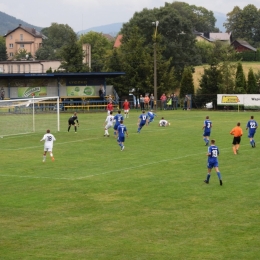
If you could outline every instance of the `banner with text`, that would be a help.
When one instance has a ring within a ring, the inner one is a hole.
[[[95,94],[95,87],[93,86],[68,86],[66,87],[67,91],[67,96],[94,96]]]
[[[36,97],[46,97],[47,95],[47,87],[40,86],[42,87],[18,87],[18,97],[20,98],[31,97],[35,96]]]
[[[260,94],[218,94],[217,97],[217,104],[220,105],[226,105],[224,106],[233,105],[244,105],[244,107],[251,108],[256,108],[260,107]]]

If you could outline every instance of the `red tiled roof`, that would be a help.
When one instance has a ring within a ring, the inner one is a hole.
[[[123,35],[118,35],[116,39],[113,47],[116,48],[117,48],[121,46],[121,42]]]

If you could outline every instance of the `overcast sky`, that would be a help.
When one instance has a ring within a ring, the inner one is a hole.
[[[60,24],[67,24],[74,29],[75,32],[93,27],[128,21],[132,17],[135,12],[139,12],[146,8],[151,9],[163,6],[166,1],[170,3],[173,1],[161,0],[0,0],[0,11],[4,12],[33,25],[41,27],[49,27],[53,21]],[[226,14],[227,13],[233,10],[234,6],[238,6],[242,9],[249,4],[254,4],[259,10],[260,6],[260,0],[251,0],[250,2],[243,0],[192,0],[184,1],[191,5],[202,6],[209,10]]]

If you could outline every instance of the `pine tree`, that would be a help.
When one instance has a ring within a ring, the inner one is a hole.
[[[245,73],[244,75],[242,64],[239,62],[237,66],[236,76],[235,83],[235,94],[246,94],[246,82]]]
[[[194,95],[195,91],[194,90],[194,85],[193,80],[192,71],[191,67],[185,67],[183,72],[181,81],[180,86],[180,97],[184,98],[183,97],[188,94]]]
[[[247,93],[250,94],[255,94],[259,92],[257,83],[256,78],[255,76],[252,68],[250,68],[248,74],[247,89]]]

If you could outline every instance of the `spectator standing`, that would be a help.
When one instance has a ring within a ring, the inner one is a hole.
[[[151,94],[150,99],[150,109],[154,109],[154,96],[155,95]]]
[[[149,109],[149,105],[150,99],[148,95],[145,95],[144,100],[144,107],[147,111]]]
[[[170,96],[168,96],[167,99],[167,110],[170,110],[172,106],[172,100]]]
[[[184,100],[184,105],[183,110],[187,110],[188,109],[189,111],[190,107],[190,97],[187,95],[185,95]]]
[[[144,108],[144,98],[141,94],[140,97],[140,101],[139,99],[140,105],[140,107],[143,112]]]
[[[104,100],[104,94],[105,92],[104,87],[105,86],[101,85],[99,91],[99,96],[101,100]]]
[[[1,100],[4,100],[5,96],[5,91],[3,87],[1,89]]]
[[[167,97],[166,96],[164,92],[160,98],[161,102],[161,109],[165,110],[166,108]]]
[[[243,134],[242,128],[240,126],[240,122],[238,122],[236,127],[233,128],[230,132],[230,134],[234,136],[233,139],[233,143],[232,141],[233,147],[233,151],[236,156],[238,153],[239,148],[240,146],[241,138]]]
[[[172,97],[173,109],[175,110],[176,109],[177,111],[178,105],[178,98],[176,94],[175,93]]]

